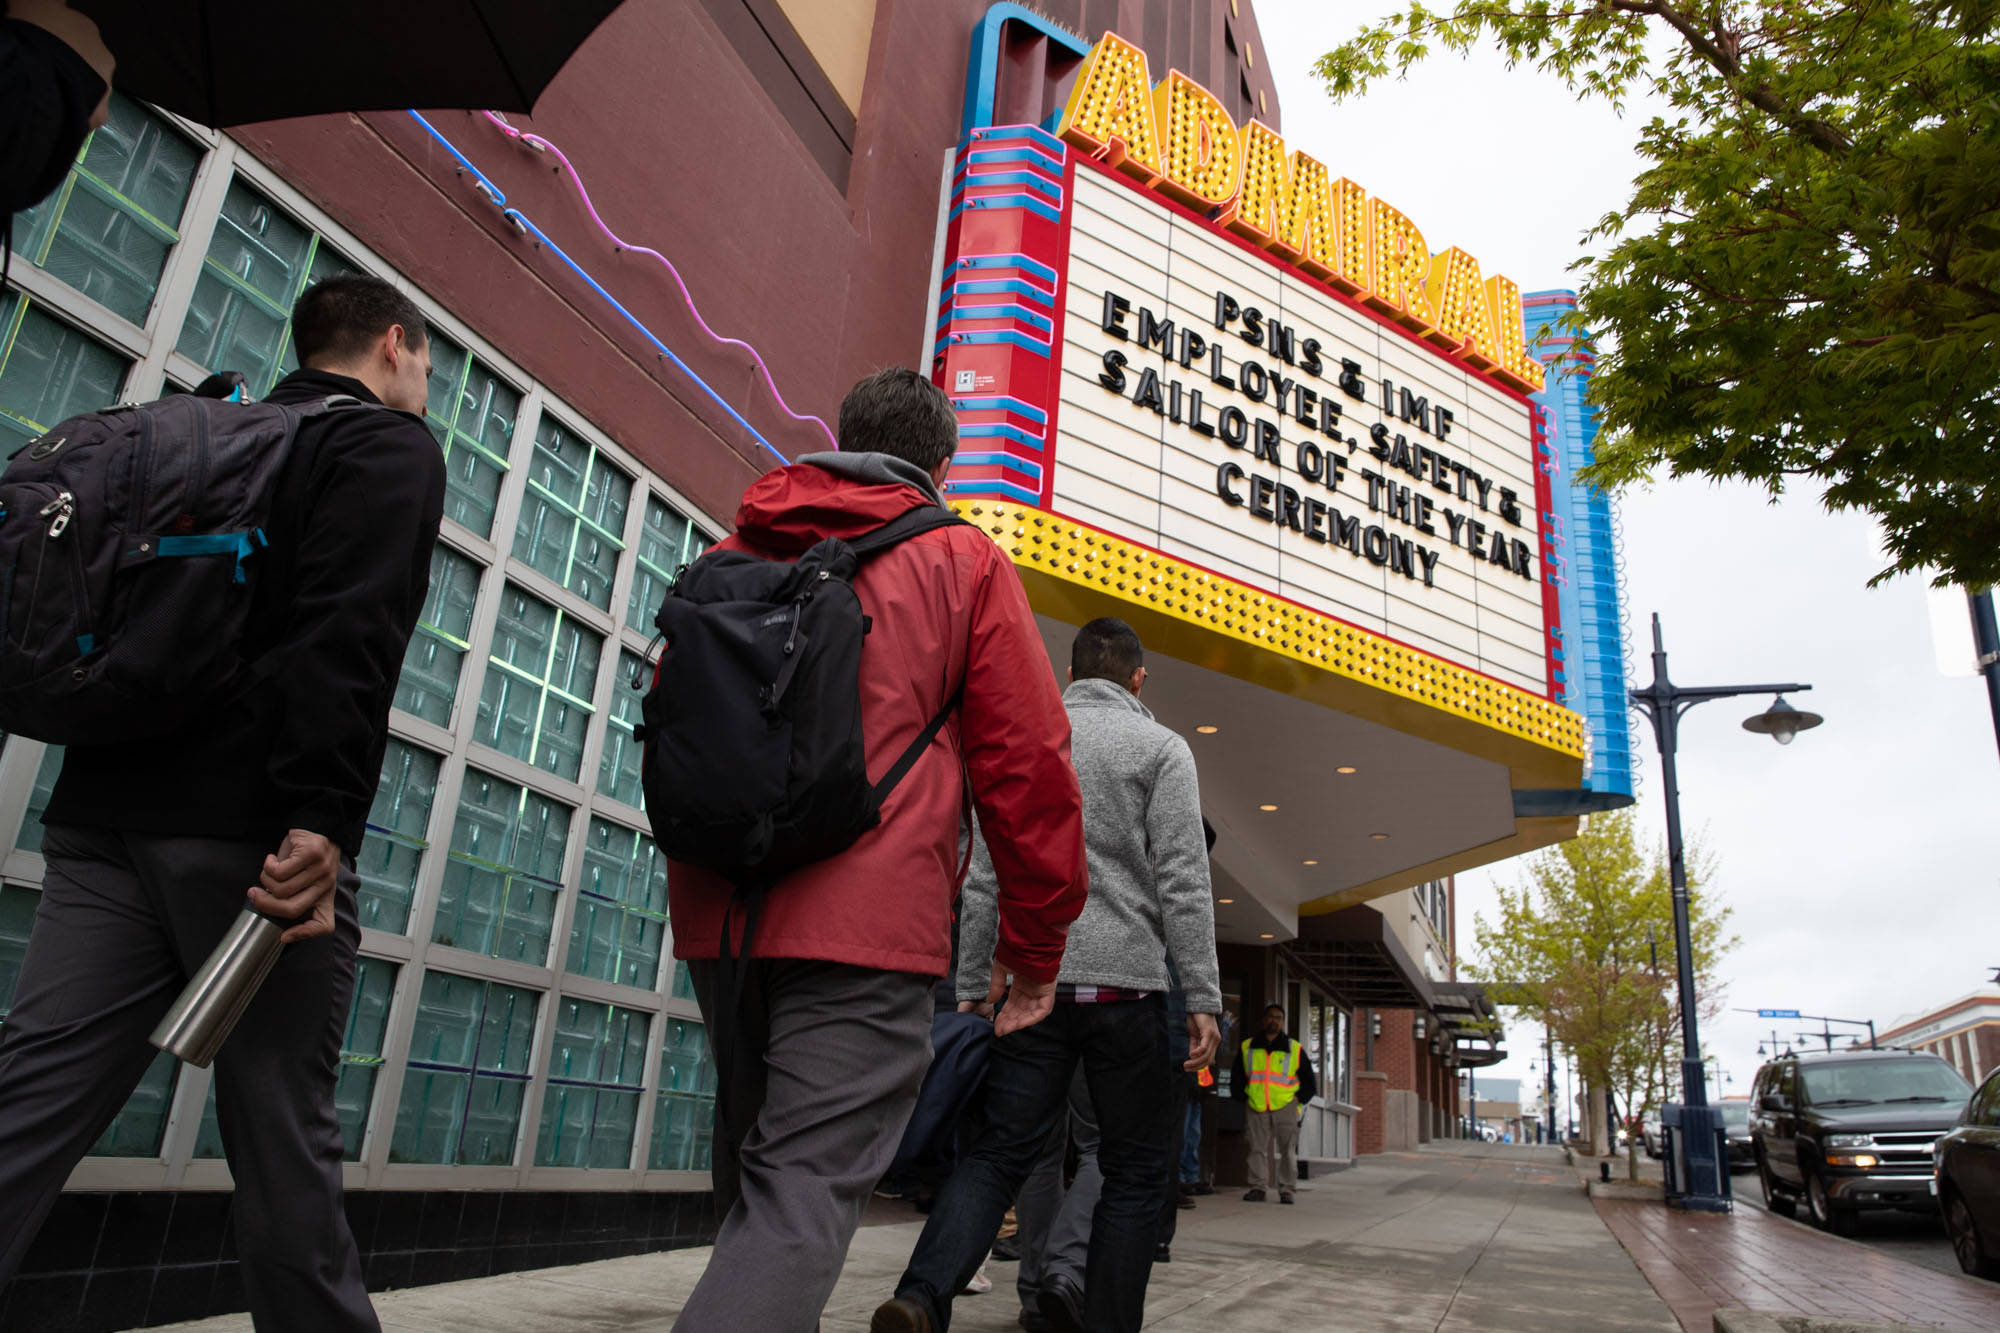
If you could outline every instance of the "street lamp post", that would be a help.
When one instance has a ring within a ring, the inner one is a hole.
[[[1646,688],[1631,691],[1632,702],[1645,711],[1652,724],[1661,761],[1678,966],[1677,980],[1683,1036],[1681,1136],[1687,1170],[1678,1204],[1701,1211],[1726,1211],[1730,1206],[1726,1168],[1716,1151],[1720,1114],[1708,1104],[1699,1042],[1688,893],[1677,783],[1678,724],[1682,716],[1695,705],[1716,699],[1769,693],[1777,696],[1769,709],[1743,722],[1745,729],[1771,736],[1781,744],[1789,744],[1798,732],[1820,725],[1822,717],[1790,707],[1782,696],[1812,688],[1798,683],[1692,687],[1676,686],[1670,679],[1658,613],[1653,616],[1653,682]]]

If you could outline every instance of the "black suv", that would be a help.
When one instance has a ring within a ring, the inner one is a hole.
[[[1789,1217],[1802,1197],[1815,1224],[1838,1234],[1852,1234],[1859,1211],[1882,1209],[1932,1211],[1937,1205],[1931,1191],[1933,1142],[1956,1122],[1972,1089],[1950,1065],[1935,1056],[1907,1050],[1857,1051],[1782,1056],[1760,1067],[1751,1094],[1752,1147],[1767,1207]]]

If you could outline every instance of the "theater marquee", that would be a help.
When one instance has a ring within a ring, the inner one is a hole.
[[[1218,100],[1177,72],[1154,83],[1143,53],[1112,35],[1089,51],[1052,126],[983,124],[981,108],[1032,101],[984,87],[1002,62],[975,39],[966,136],[949,164],[932,371],[956,407],[962,445],[945,484],[955,507],[1011,555],[1059,670],[1075,627],[1100,614],[1130,620],[1149,647],[1148,706],[1195,747],[1214,848],[1220,939],[1289,939],[1300,919],[1570,837],[1586,745],[1584,720],[1553,697],[1564,663],[1557,570],[1542,531],[1554,484],[1535,403],[1542,368],[1524,346],[1519,289],[1455,245],[1433,252],[1417,222],[1256,121],[1236,126]]]

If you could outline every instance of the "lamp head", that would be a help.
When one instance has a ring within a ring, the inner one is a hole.
[[[1765,711],[1745,720],[1742,725],[1746,731],[1769,735],[1781,745],[1789,745],[1798,732],[1818,727],[1824,720],[1821,715],[1797,709],[1788,704],[1782,695],[1778,695]]]

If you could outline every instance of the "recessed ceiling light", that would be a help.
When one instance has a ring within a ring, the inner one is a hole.
[[[1347,775],[1355,774],[1358,770],[1353,766],[1340,766],[1335,769],[1338,774]]]
[[[1274,939],[1274,934],[1270,933],[1261,933],[1259,938],[1266,939]]]
[[[1319,864],[1318,860],[1314,859],[1307,859],[1303,861],[1303,865],[1310,867],[1311,866],[1315,866]]]
[[[1235,901],[1233,898],[1220,898],[1216,900],[1218,904],[1226,905],[1231,904]]]
[[[1279,807],[1274,804],[1261,804],[1259,807],[1260,811],[1267,812],[1275,812]]]
[[[1369,835],[1373,840],[1386,840],[1391,836],[1385,832],[1374,832]]]
[[[1213,725],[1202,725],[1195,728],[1199,734],[1208,735],[1216,734],[1220,728]]]

